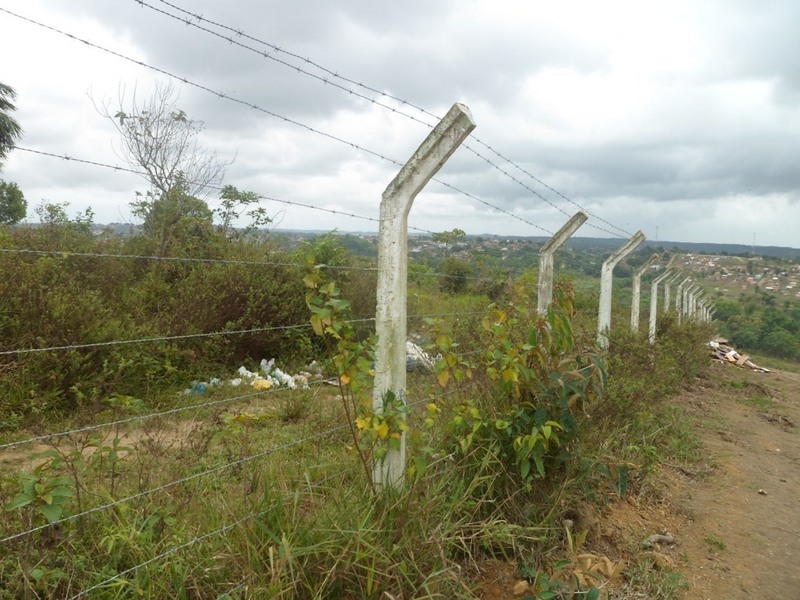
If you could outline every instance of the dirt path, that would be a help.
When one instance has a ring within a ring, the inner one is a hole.
[[[708,378],[698,381],[670,401],[700,430],[702,444],[696,464],[664,464],[660,472],[651,476],[651,486],[596,511],[588,509],[580,526],[591,531],[589,551],[627,562],[635,579],[626,583],[619,579],[606,583],[603,596],[613,600],[648,600],[679,597],[688,600],[744,599],[800,600],[800,375],[786,372],[759,373],[715,363]],[[484,600],[521,597],[525,594],[514,592],[520,584],[516,565],[490,560],[482,577],[481,596]],[[649,573],[665,570],[682,574],[682,578],[652,578],[670,584],[642,584]],[[641,543],[653,534],[673,536],[675,543],[643,548]]]
[[[678,541],[676,548],[681,559],[678,567],[685,575],[690,586],[685,598],[689,600],[730,598],[800,599],[800,375],[784,372],[762,374],[715,364],[713,378],[721,383],[687,392],[676,400],[677,404],[699,419],[703,426],[705,460],[711,468],[709,476],[677,482],[671,492],[671,506],[687,519],[674,534]]]

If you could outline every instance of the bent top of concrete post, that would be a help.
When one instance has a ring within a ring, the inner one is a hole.
[[[544,245],[541,249],[540,253],[548,253],[553,252],[566,242],[572,235],[588,218],[584,212],[580,211],[568,220]]]
[[[635,271],[634,276],[641,277],[644,273],[653,263],[659,259],[660,255],[657,253],[655,253],[644,263]]]
[[[604,269],[609,268],[613,269],[617,263],[634,250],[647,239],[641,230],[636,232],[625,244],[610,255],[603,264]]]
[[[469,109],[464,104],[454,103],[446,115],[427,137],[390,183],[383,193],[383,200],[381,204],[381,211],[391,203],[386,201],[403,195],[406,199],[402,206],[392,208],[401,208],[404,216],[408,215],[412,201],[430,179],[434,176],[462,142],[476,126]],[[449,138],[451,143],[443,144],[439,142],[444,138]]]
[[[652,283],[657,285],[669,277],[670,277],[674,274],[672,272],[668,267],[667,270],[663,273],[654,279]]]

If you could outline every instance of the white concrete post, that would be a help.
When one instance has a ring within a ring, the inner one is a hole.
[[[672,284],[676,282],[683,274],[679,271],[673,275],[675,276],[669,278],[665,283],[664,290],[664,307],[663,312],[665,313],[669,311],[670,307],[671,297],[670,293]]]
[[[675,305],[675,309],[677,314],[678,322],[679,324],[681,321],[683,301],[683,288],[691,279],[690,277],[686,277],[678,286],[676,292]]]
[[[398,401],[405,402],[406,371],[407,271],[407,222],[410,209],[416,196],[476,126],[466,106],[456,103],[423,142],[384,191],[380,207],[376,325],[377,342],[373,396],[373,411],[382,414],[387,395],[391,392]],[[405,465],[405,433],[401,437],[399,450],[390,450],[385,457],[374,464],[373,479],[376,488],[402,488]]]
[[[583,212],[578,212],[544,245],[540,252],[537,306],[537,312],[541,315],[546,315],[549,306],[552,301],[553,281],[554,277],[553,256],[555,252],[588,218]]]
[[[631,325],[631,332],[636,333],[639,328],[640,306],[641,282],[642,275],[655,261],[659,259],[659,254],[655,253],[645,263],[636,270],[633,276],[632,285]]]
[[[694,320],[696,316],[696,308],[697,302],[699,297],[702,292],[701,286],[697,284],[693,287],[689,296],[688,311],[688,317],[692,320]]]
[[[613,253],[603,264],[601,270],[601,285],[598,316],[598,336],[597,340],[598,346],[602,349],[608,348],[608,331],[610,327],[613,284],[613,270],[620,261],[638,247],[646,238],[642,231],[637,231],[625,244]]]
[[[698,288],[698,284],[696,282],[692,282],[692,283],[684,288],[683,293],[682,312],[687,318],[691,318],[691,313],[692,297]]]
[[[668,268],[663,274],[654,279],[651,284],[649,328],[648,335],[649,341],[651,345],[655,343],[657,314],[658,298],[658,284],[665,280],[673,277],[673,274]]]

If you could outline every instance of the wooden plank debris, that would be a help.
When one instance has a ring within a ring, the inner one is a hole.
[[[717,338],[709,342],[709,346],[711,349],[711,354],[713,359],[726,364],[733,364],[740,367],[752,369],[754,371],[767,373],[771,370],[759,366],[753,363],[747,355],[739,354],[734,348],[730,346],[728,341],[722,338]]]

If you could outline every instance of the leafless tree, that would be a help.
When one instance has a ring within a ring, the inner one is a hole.
[[[120,92],[117,107],[112,108],[109,102],[95,104],[100,114],[111,121],[121,136],[121,157],[133,167],[143,169],[155,195],[163,196],[180,186],[188,196],[204,199],[211,195],[212,186],[218,186],[223,178],[228,164],[219,160],[216,154],[201,147],[198,143],[197,136],[203,129],[203,123],[189,118],[185,112],[177,107],[178,94],[173,84],[157,84],[152,96],[140,102],[134,89],[129,107],[126,105],[124,88]]]

